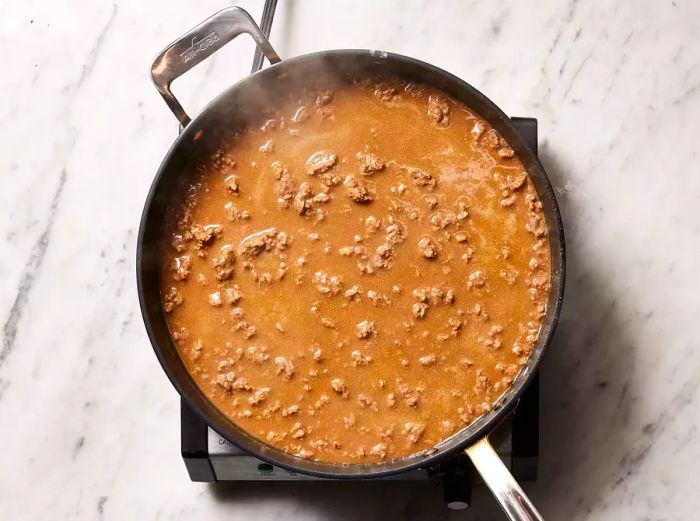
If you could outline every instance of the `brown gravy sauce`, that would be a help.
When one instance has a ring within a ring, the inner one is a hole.
[[[538,197],[523,167],[506,142],[471,110],[430,88],[394,80],[365,80],[299,94],[280,104],[277,116],[232,138],[194,174],[173,207],[161,277],[162,301],[171,334],[191,375],[208,398],[238,426],[271,445],[301,457],[333,462],[364,463],[400,458],[435,446],[490,410],[525,364],[537,338],[549,291],[550,263],[546,224]]]

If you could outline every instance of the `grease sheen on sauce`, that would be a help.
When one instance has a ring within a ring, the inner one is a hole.
[[[161,277],[162,299],[170,330],[188,370],[208,398],[237,425],[268,443],[300,457],[346,463],[386,461],[429,449],[465,427],[493,406],[525,364],[537,338],[549,291],[550,261],[546,225],[534,187],[507,143],[479,117],[436,90],[395,80],[364,80],[289,96],[272,116],[227,141],[205,164],[200,165],[173,205]]]

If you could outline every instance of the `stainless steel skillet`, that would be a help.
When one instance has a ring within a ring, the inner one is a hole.
[[[537,370],[554,331],[562,304],[565,267],[563,227],[552,187],[536,155],[527,147],[511,121],[495,104],[466,82],[430,64],[400,55],[371,50],[333,50],[308,54],[282,61],[250,16],[240,8],[232,7],[217,13],[168,46],[154,61],[151,72],[156,87],[184,129],[166,154],[156,175],[145,203],[137,244],[137,274],[139,299],[147,332],[162,367],[177,390],[204,421],[228,440],[265,461],[294,471],[327,478],[346,479],[375,478],[419,468],[429,468],[462,452],[466,452],[510,518],[517,520],[542,519],[488,442],[488,435],[512,411]],[[547,313],[543,320],[539,338],[527,364],[493,410],[477,419],[472,425],[440,444],[432,452],[381,463],[342,465],[302,459],[283,452],[246,433],[219,412],[199,389],[188,373],[169,334],[160,301],[159,266],[164,245],[165,215],[182,178],[191,166],[212,152],[224,136],[267,110],[270,102],[316,78],[329,76],[340,77],[374,76],[391,75],[437,88],[476,111],[507,140],[528,172],[541,201],[548,226],[551,260],[551,287]],[[196,117],[190,118],[169,88],[173,81],[242,33],[251,35],[272,66],[249,76],[221,93]]]

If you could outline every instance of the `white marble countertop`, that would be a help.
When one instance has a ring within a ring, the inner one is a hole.
[[[557,1],[281,1],[270,39],[283,58],[316,50],[347,47],[384,49],[421,58],[457,74],[487,94],[508,113],[539,118],[541,157],[555,185],[566,227],[569,269],[563,317],[542,372],[541,478],[526,488],[547,519],[664,520],[697,519],[700,508],[700,285],[700,174],[698,167],[700,124],[700,3],[695,0],[565,2]],[[179,401],[149,346],[138,309],[134,274],[135,238],[144,197],[162,157],[176,134],[176,122],[149,81],[150,60],[164,45],[224,5],[221,1],[180,2],[120,0],[116,3],[77,1],[65,2],[0,2],[0,95],[0,234],[3,244],[0,266],[0,519],[327,519],[440,519],[447,516],[439,494],[429,486],[385,484],[248,485],[212,486],[190,482],[179,454]],[[176,92],[191,114],[250,68],[252,44],[238,40],[175,85]],[[493,499],[480,490],[472,511],[448,514],[456,519],[503,519]],[[259,19],[263,2],[242,3]]]

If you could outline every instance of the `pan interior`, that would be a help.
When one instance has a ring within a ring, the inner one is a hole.
[[[453,454],[491,430],[513,406],[534,372],[550,337],[558,315],[563,287],[563,240],[557,207],[548,181],[535,155],[526,147],[510,121],[485,97],[459,79],[429,65],[399,56],[363,51],[331,51],[289,60],[248,78],[225,92],[213,102],[187,127],[166,157],[157,176],[147,202],[139,238],[139,285],[141,302],[147,327],[156,352],[167,373],[180,392],[214,429],[234,443],[270,462],[295,470],[328,477],[371,477],[429,465],[441,458]],[[501,406],[479,418],[466,429],[439,444],[431,454],[415,455],[381,464],[361,465],[332,464],[302,460],[268,446],[242,431],[220,413],[201,393],[188,374],[171,339],[161,310],[158,282],[164,225],[162,217],[177,188],[181,173],[211,153],[233,129],[244,127],[247,122],[274,107],[274,101],[291,89],[298,89],[306,84],[308,78],[373,76],[378,74],[392,75],[438,88],[454,99],[464,103],[490,123],[511,145],[527,170],[540,198],[548,225],[552,276],[548,314],[543,321],[538,341],[528,364],[500,400]]]

